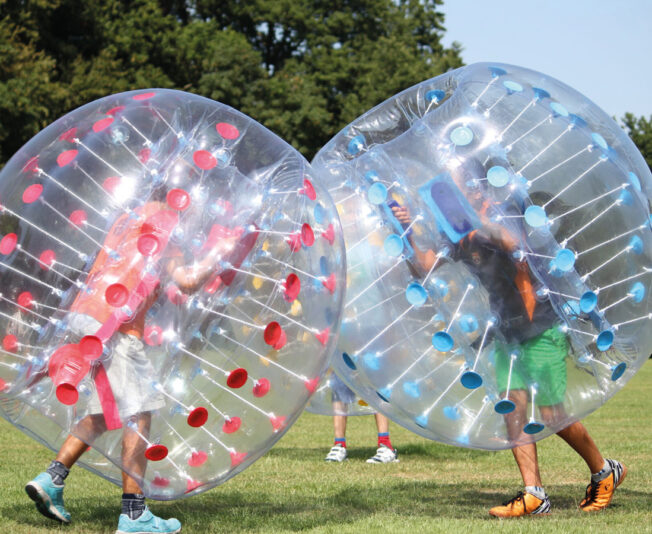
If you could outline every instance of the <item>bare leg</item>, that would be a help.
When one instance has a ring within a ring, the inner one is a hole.
[[[576,422],[556,433],[583,458],[592,473],[597,473],[604,467],[604,459],[601,454],[595,443],[584,426],[581,422]],[[555,422],[566,417],[566,414],[562,404],[545,407],[540,407],[541,414],[545,423],[549,426]]]
[[[333,419],[335,438],[341,438],[345,437],[346,433],[347,420],[347,416],[339,415],[334,415]]]
[[[605,460],[587,430],[581,422],[575,422],[568,427],[556,433],[583,458],[589,468],[591,473],[597,473],[603,468]]]
[[[56,457],[56,461],[58,461],[70,469],[88,448],[88,444],[92,444],[94,440],[106,430],[106,428],[103,415],[90,415],[81,420],[75,428],[75,433],[84,439],[81,439],[73,435],[69,435],[60,449]]]
[[[387,433],[389,430],[389,419],[383,415],[379,413],[375,413],[375,419],[378,433]]]
[[[521,475],[525,486],[542,486],[541,478],[539,468],[536,444],[534,443],[527,444],[514,447],[512,451]],[[509,414],[505,415],[505,419],[509,438],[515,442],[525,436],[522,430],[527,420],[526,412],[528,399],[528,393],[524,390],[514,390],[510,392],[509,397],[516,405],[515,410]]]
[[[143,480],[147,464],[145,453],[147,445],[139,435],[139,433],[148,438],[151,421],[151,412],[138,414],[131,419],[136,424],[137,433],[126,426],[123,432],[122,453],[123,471],[122,476],[124,493],[134,493],[138,494],[142,493],[142,489],[137,479]]]

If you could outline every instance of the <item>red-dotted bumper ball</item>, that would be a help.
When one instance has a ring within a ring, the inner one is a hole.
[[[543,438],[594,411],[625,385],[652,353],[650,290],[652,278],[652,237],[649,212],[652,177],[641,155],[620,127],[585,97],[550,76],[510,65],[474,64],[409,88],[358,118],[331,140],[317,155],[312,166],[333,194],[342,222],[347,251],[348,283],[340,341],[332,367],[357,394],[396,422],[428,438],[469,447],[500,449]]]
[[[168,500],[202,492],[230,478],[268,450],[302,412],[325,367],[337,337],[344,286],[344,248],[336,210],[327,193],[314,181],[310,166],[296,150],[248,117],[227,106],[191,94],[155,89],[108,96],[69,113],[34,137],[4,167],[0,179],[0,415],[56,451],[70,431],[91,446],[81,463],[119,485],[121,467],[137,479],[149,497]]]

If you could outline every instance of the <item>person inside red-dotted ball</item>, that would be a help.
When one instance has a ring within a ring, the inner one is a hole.
[[[35,501],[38,511],[47,517],[66,523],[70,523],[70,515],[65,509],[63,499],[64,480],[75,463],[95,440],[109,428],[124,427],[122,440],[123,492],[119,531],[138,532],[179,532],[181,523],[175,519],[164,520],[153,515],[148,509],[138,480],[144,476],[147,460],[145,453],[148,444],[140,436],[148,436],[153,411],[165,406],[163,395],[153,387],[154,369],[144,351],[145,315],[158,298],[160,290],[160,278],[166,279],[182,292],[191,292],[206,282],[214,272],[217,262],[236,248],[236,241],[242,232],[232,232],[222,227],[209,235],[201,258],[186,266],[181,250],[169,243],[170,236],[179,221],[179,211],[184,209],[184,191],[174,190],[177,194],[168,193],[166,202],[151,201],[117,219],[108,232],[102,248],[89,271],[85,289],[81,290],[70,307],[67,317],[68,330],[73,341],[88,340],[109,348],[110,357],[94,368],[97,387],[87,404],[88,415],[76,424],[47,470],[26,485],[27,494]],[[78,395],[75,386],[68,383],[58,384],[54,375],[58,399],[65,404],[75,404]],[[110,425],[105,391],[101,393],[98,378],[103,374],[113,401],[115,426]]]

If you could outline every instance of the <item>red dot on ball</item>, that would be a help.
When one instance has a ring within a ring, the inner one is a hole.
[[[216,128],[217,132],[224,138],[229,140],[236,139],[240,134],[238,129],[233,125],[228,123],[220,122],[222,123],[217,123]]]
[[[168,450],[165,446],[158,444],[149,446],[145,453],[146,458],[151,461],[158,461],[162,460],[168,456]]]
[[[105,299],[108,304],[114,307],[120,307],[124,305],[128,301],[129,292],[127,288],[122,284],[116,283],[108,286],[105,292]]]
[[[49,269],[53,265],[56,260],[56,255],[54,251],[50,249],[43,251],[39,257],[40,267],[45,270]]]
[[[192,427],[200,427],[205,424],[208,418],[208,411],[203,407],[199,407],[192,410],[188,416],[187,421],[188,425]]]
[[[151,156],[151,149],[147,148],[143,148],[138,154],[138,158],[141,163],[146,164],[149,160]]]
[[[309,247],[313,245],[315,240],[314,233],[311,227],[308,223],[303,223],[301,231],[301,237],[303,244]]]
[[[23,168],[23,172],[36,172],[38,168],[38,156],[33,156],[35,157],[30,158]]]
[[[37,200],[40,196],[43,190],[43,186],[40,184],[33,184],[25,189],[22,196],[22,199],[24,203],[28,204],[32,203]]]
[[[93,128],[92,126],[93,131],[97,133],[102,131],[112,124],[115,118],[111,117],[107,117],[102,119],[101,119],[94,123]]]
[[[86,360],[94,360],[98,358],[102,355],[103,349],[103,345],[101,340],[97,336],[89,335],[82,338],[79,343],[79,348],[82,355]]]
[[[115,107],[110,109],[105,113],[108,115],[115,115],[125,109],[125,106],[117,106]]]
[[[248,376],[247,371],[243,368],[237,368],[229,373],[227,380],[227,385],[232,388],[236,389],[241,387],[246,383]]]
[[[228,434],[236,432],[240,428],[241,424],[241,419],[236,416],[230,418],[225,421],[222,427],[223,432]]]
[[[187,462],[189,466],[194,467],[198,467],[204,464],[208,458],[208,456],[206,452],[200,450],[198,451],[192,452],[190,457],[189,457]]]
[[[253,389],[253,395],[258,398],[264,397],[269,391],[271,386],[270,381],[266,378],[259,378],[256,384]]]
[[[155,325],[153,326],[146,326],[144,333],[144,338],[147,345],[154,346],[159,346],[162,342],[162,331],[161,327]]]
[[[29,291],[25,291],[21,293],[20,293],[17,299],[17,303],[21,306],[25,308],[31,308],[33,304],[34,300],[32,295]]]
[[[309,200],[315,200],[316,198],[316,193],[314,187],[309,179],[304,179],[304,184],[303,193],[311,199]]]
[[[69,219],[74,225],[79,226],[83,225],[87,220],[87,215],[85,211],[83,210],[75,210],[70,214]]]
[[[77,128],[73,127],[68,130],[62,134],[60,135],[59,140],[64,141],[72,142],[73,141],[75,137],[77,132]]]
[[[166,199],[168,205],[173,209],[180,211],[182,211],[188,208],[190,204],[190,196],[187,192],[182,189],[171,189],[168,193]]]
[[[155,96],[156,92],[145,92],[147,93],[143,93],[135,95],[132,98],[137,101],[142,101],[147,100]]]
[[[265,343],[269,345],[273,345],[277,343],[281,336],[282,332],[282,328],[277,321],[271,321],[267,326],[264,331],[264,339]]]
[[[300,292],[301,286],[300,279],[296,274],[292,273],[287,278],[284,285],[285,287],[284,296],[286,301],[292,302],[296,299]]]
[[[72,384],[64,383],[57,386],[55,391],[57,399],[64,405],[74,405],[77,401],[79,396],[76,388]]]
[[[193,160],[196,165],[200,168],[204,170],[209,170],[213,168],[217,165],[217,160],[209,151],[203,150],[199,150],[194,152],[193,156]]]
[[[105,179],[103,183],[103,188],[108,192],[112,194],[115,190],[120,184],[121,182],[121,178],[117,176],[113,176]]]
[[[155,235],[151,234],[143,234],[138,238],[137,243],[137,247],[140,253],[144,256],[151,256],[157,253],[160,248],[160,241]]]
[[[62,152],[57,158],[57,163],[59,167],[63,167],[67,165],[73,161],[77,155],[79,151],[73,149]]]
[[[17,242],[17,236],[15,233],[11,233],[4,236],[0,242],[0,253],[4,255],[8,255],[15,249]]]
[[[3,339],[2,344],[4,350],[10,352],[15,352],[18,346],[18,342],[16,336],[11,334],[7,334]]]

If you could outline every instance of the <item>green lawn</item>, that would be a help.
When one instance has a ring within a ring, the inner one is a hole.
[[[392,441],[399,450],[401,463],[391,465],[367,465],[363,461],[375,451],[375,430],[372,417],[358,417],[349,419],[348,439],[350,460],[340,465],[327,464],[322,460],[331,444],[332,428],[329,418],[305,414],[267,455],[226,484],[194,498],[168,503],[150,503],[154,512],[166,517],[174,515],[182,521],[185,533],[250,532],[388,533],[451,532],[592,532],[652,532],[652,474],[650,398],[652,394],[652,362],[647,363],[621,393],[584,421],[605,455],[624,461],[630,471],[608,511],[588,515],[576,508],[589,478],[585,465],[557,436],[540,443],[541,470],[554,512],[546,517],[499,521],[487,515],[488,508],[512,496],[521,487],[518,473],[509,450],[496,453],[466,450],[430,442],[392,424]],[[53,454],[0,420],[0,432],[4,439],[0,448],[0,517],[2,533],[42,533],[61,530],[71,533],[115,532],[119,510],[120,489],[81,469],[75,468],[67,480],[66,501],[74,522],[63,527],[38,515],[22,486],[48,463]]]

